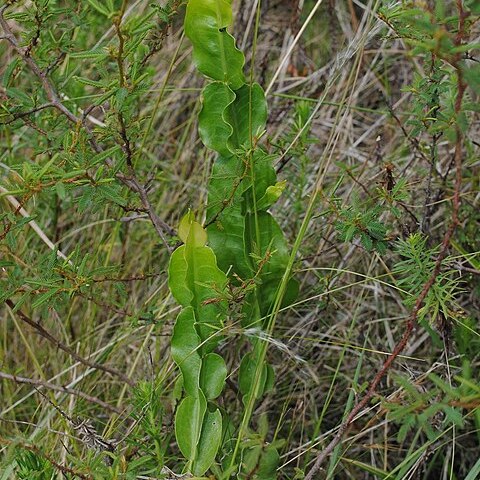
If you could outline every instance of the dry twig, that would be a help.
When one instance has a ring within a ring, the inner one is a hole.
[[[54,384],[50,382],[42,380],[37,380],[10,374],[0,371],[0,378],[13,381],[19,384],[25,384],[45,388],[63,393],[77,396],[91,403],[95,403],[104,409],[115,413],[120,414],[121,410],[113,406],[94,396],[89,395],[79,390],[73,389],[72,388]]]

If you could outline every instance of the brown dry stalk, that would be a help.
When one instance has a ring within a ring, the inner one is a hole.
[[[38,380],[19,376],[3,372],[0,371],[0,379],[3,379],[13,381],[18,384],[25,384],[45,388],[63,393],[77,396],[91,403],[95,403],[104,409],[115,413],[120,414],[121,410],[105,402],[97,397],[89,395],[79,390],[64,386],[54,384],[50,382],[42,380]]]
[[[452,201],[452,216],[450,225],[443,239],[439,253],[436,260],[432,274],[424,285],[406,322],[404,333],[392,352],[371,382],[365,395],[353,408],[347,417],[339,427],[337,433],[327,446],[318,454],[312,467],[306,476],[304,480],[313,480],[326,459],[341,442],[344,435],[361,411],[376,393],[377,387],[396,359],[404,350],[417,323],[418,315],[423,303],[439,274],[453,235],[459,221],[458,215],[460,207],[460,194],[462,182],[462,157],[463,135],[457,122],[456,127],[456,138],[454,154],[455,170],[455,180],[454,193]],[[457,55],[452,64],[457,72],[457,94],[455,102],[455,115],[460,113],[466,86],[459,63],[461,57]],[[458,33],[455,39],[456,46],[462,45],[465,34],[465,14],[463,7],[462,0],[457,0],[457,8],[459,16],[458,27]]]

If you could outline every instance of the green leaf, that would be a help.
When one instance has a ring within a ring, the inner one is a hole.
[[[92,166],[104,161],[106,159],[114,154],[122,148],[118,145],[116,145],[99,153],[93,156],[90,161],[90,165]]]
[[[235,91],[236,98],[228,107],[225,112],[225,119],[232,127],[233,132],[228,143],[231,151],[244,148],[248,149],[253,147],[252,140],[261,134],[265,128],[267,116],[267,106],[264,91],[256,82],[252,86],[248,85],[244,85],[239,89]]]
[[[172,336],[171,345],[172,356],[175,362],[179,367],[182,373],[184,386],[187,395],[194,397],[198,395],[200,380],[200,374],[202,366],[202,361],[198,352],[200,343],[200,339],[195,330],[195,317],[193,307],[187,307],[181,311],[177,318]]]
[[[232,24],[232,15],[231,2],[227,0],[188,0],[185,21],[185,33],[192,43],[193,47],[193,58],[199,71],[205,75],[215,80],[227,83],[236,91],[246,80],[243,73],[244,55],[236,48],[234,39],[225,29]]]
[[[185,307],[190,305],[194,308],[198,334],[204,343],[202,350],[211,351],[218,343],[221,337],[213,335],[222,327],[225,314],[226,302],[223,293],[227,283],[227,277],[217,266],[215,255],[211,248],[204,246],[207,238],[206,233],[198,223],[192,220],[191,214],[187,214],[182,221],[179,230],[180,237],[186,240],[185,245],[181,246],[172,254],[169,267],[169,286],[173,295],[180,304]]]
[[[201,247],[206,245],[207,240],[207,236],[201,225],[195,222],[193,212],[190,211],[183,217],[179,225],[178,234],[181,240],[185,243],[189,242],[189,245],[197,247]]]
[[[73,75],[73,79],[78,82],[85,85],[92,86],[98,88],[103,89],[107,88],[107,86],[104,82],[92,80],[84,77],[74,76]]]
[[[256,293],[256,297],[260,308],[260,312],[261,316],[266,316],[276,296],[278,286],[284,274],[289,258],[289,251],[286,240],[278,224],[268,212],[259,212],[256,214],[248,214],[246,217],[246,227],[245,238],[249,239],[250,245],[247,246],[250,252],[255,252],[260,258],[268,260],[261,269],[258,276],[261,286]],[[283,300],[285,305],[291,303],[296,296],[298,291],[298,283],[292,278],[287,287],[287,292]]]
[[[243,457],[243,469],[248,478],[256,480],[275,480],[277,477],[277,470],[280,459],[278,452],[273,445],[263,446],[265,445],[256,445],[252,447],[244,449]]]
[[[111,15],[111,12],[110,12],[106,9],[104,5],[97,0],[87,0],[87,1],[95,10],[104,15],[108,17]]]
[[[270,188],[270,192],[272,192],[271,187],[275,189],[276,181],[276,174],[272,164],[273,157],[261,149],[256,149],[253,155],[252,161],[253,163],[253,172],[250,168],[251,176],[249,179],[250,183],[250,189],[255,191],[255,196],[251,193],[246,193],[246,198],[249,203],[248,210],[252,212],[264,209],[261,204]]]
[[[268,208],[276,202],[279,198],[284,190],[286,186],[286,180],[279,182],[273,185],[268,186],[263,197],[257,202],[257,210],[263,210]]]
[[[228,271],[231,265],[233,267],[232,272],[245,279],[253,274],[252,264],[244,243],[244,233],[245,227],[243,210],[244,200],[242,195],[244,186],[242,176],[245,168],[241,160],[235,157],[219,157],[215,162],[209,186],[209,191],[207,215],[208,222],[214,222],[207,228],[209,243],[216,254],[219,267],[224,271]]]
[[[264,389],[264,393],[267,393],[273,390],[275,383],[275,373],[273,368],[270,364],[266,364],[266,379]]]
[[[464,426],[464,419],[462,413],[455,408],[448,405],[443,405],[442,408],[444,411],[448,420],[457,426],[462,427]]]
[[[96,49],[92,50],[89,50],[77,52],[73,52],[69,53],[69,57],[71,58],[80,59],[94,59],[97,61],[103,60],[107,57],[107,53],[102,49]]]
[[[178,407],[175,418],[175,432],[177,443],[183,455],[189,460],[194,462],[197,455],[197,446],[200,438],[203,422],[207,407],[205,398],[201,392],[198,397],[187,396]]]
[[[3,87],[8,88],[11,79],[14,72],[18,66],[20,62],[20,58],[15,58],[10,61],[8,65],[5,69],[3,73]]]
[[[259,480],[275,480],[277,477],[277,470],[280,461],[280,457],[277,449],[272,446],[268,446],[268,447],[264,449],[260,457],[259,467],[255,478]]]
[[[220,446],[222,437],[222,417],[218,408],[213,412],[206,412],[203,422],[203,426],[198,446],[198,454],[193,466],[193,473],[197,476],[202,476],[210,467],[214,461]]]
[[[227,368],[222,357],[215,353],[209,353],[203,359],[200,380],[200,386],[207,400],[213,400],[220,395],[224,387],[227,374]]]
[[[261,452],[261,445],[255,445],[252,447],[247,447],[243,449],[242,462],[242,469],[246,474],[246,478],[252,478],[254,472],[258,465]]]
[[[105,199],[113,202],[121,206],[125,206],[127,204],[127,200],[120,195],[121,189],[119,186],[109,185],[99,185],[96,189],[96,193]]]
[[[169,288],[172,294],[180,305],[185,306],[189,306],[193,299],[193,293],[186,282],[188,269],[188,265],[185,259],[185,247],[183,246],[175,250],[171,256],[169,266]]]
[[[226,84],[219,82],[214,82],[207,86],[203,91],[203,104],[202,109],[199,115],[199,123],[198,130],[203,143],[209,148],[216,151],[222,155],[229,156],[234,152],[229,150],[227,144],[229,137],[233,134],[233,129],[231,125],[224,120],[224,113],[229,105],[235,100],[235,94]]]
[[[42,305],[47,302],[55,295],[61,290],[61,287],[56,287],[54,288],[48,290],[48,291],[37,296],[35,301],[32,304],[32,308],[36,308]]]

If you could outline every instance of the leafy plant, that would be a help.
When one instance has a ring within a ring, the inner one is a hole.
[[[211,350],[218,344],[225,314],[225,287],[228,279],[223,272],[228,272],[230,284],[242,298],[241,323],[244,328],[261,331],[267,327],[268,320],[289,256],[285,238],[268,209],[280,196],[286,184],[277,182],[271,156],[257,145],[264,132],[267,114],[266,100],[262,89],[257,83],[246,84],[243,70],[244,58],[227,29],[231,22],[232,14],[229,2],[190,0],[187,6],[185,31],[193,46],[193,57],[198,70],[213,80],[202,92],[202,107],[199,117],[199,132],[204,144],[219,154],[214,164],[209,186],[206,233],[189,213],[180,224],[179,235],[184,245],[175,251],[170,262],[170,287],[174,296],[184,308],[178,317],[172,341],[172,355],[182,371],[183,382],[187,395],[178,408],[176,419],[176,433],[180,449],[189,461],[187,468],[197,475],[201,475],[210,467],[220,446],[221,418],[219,411],[207,408],[207,403],[222,393],[226,372],[224,361]],[[230,469],[234,466],[239,447],[255,401],[273,386],[273,369],[263,362],[265,345],[259,334],[253,342],[253,350],[245,355],[240,365],[238,385],[247,411],[231,457]],[[296,294],[296,281],[291,279],[285,301],[292,301]]]
[[[387,246],[387,227],[379,219],[380,214],[384,211],[379,207],[369,209],[366,211],[359,211],[359,209],[353,206],[350,206],[341,210],[339,214],[340,219],[336,225],[342,241],[351,242],[355,237],[359,238],[363,246],[369,251],[376,250],[380,253],[385,253]]]
[[[179,303],[184,307],[177,318],[172,339],[172,356],[181,370],[183,386],[186,395],[178,407],[175,419],[175,429],[178,446],[188,461],[187,469],[199,477],[206,472],[214,460],[221,442],[222,430],[222,418],[219,409],[212,406],[212,402],[220,395],[224,387],[227,371],[224,360],[213,351],[220,341],[225,313],[225,301],[218,297],[225,291],[227,277],[217,266],[213,251],[206,246],[207,236],[202,226],[193,220],[193,214],[189,213],[183,218],[178,230],[180,239],[185,243],[172,254],[169,269],[169,283],[172,293]]]
[[[24,480],[50,480],[54,477],[55,471],[51,463],[46,459],[29,450],[19,450],[16,456],[17,467],[16,472],[17,478]]]
[[[405,299],[407,306],[412,307],[419,291],[431,276],[435,266],[435,259],[438,254],[438,247],[432,248],[427,248],[427,238],[418,233],[409,236],[406,240],[399,240],[396,244],[396,249],[402,260],[396,262],[392,272],[397,275],[397,284],[407,291],[411,295]],[[453,316],[458,308],[455,303],[461,291],[459,280],[451,269],[438,274],[426,297],[425,302],[419,312],[419,318],[422,319],[428,315],[432,322],[436,321],[439,314],[448,319]]]

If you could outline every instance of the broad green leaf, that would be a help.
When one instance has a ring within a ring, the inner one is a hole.
[[[262,445],[256,445],[252,447],[244,449],[243,469],[248,478],[255,480],[274,480],[277,476],[276,472],[280,459],[278,452],[274,446],[270,445],[266,446]]]
[[[260,458],[258,470],[254,478],[260,480],[275,480],[277,476],[276,472],[280,461],[280,457],[277,449],[270,445],[263,450]]]
[[[251,85],[244,85],[239,89],[235,91],[236,98],[228,107],[225,113],[225,120],[232,126],[233,132],[229,140],[229,147],[231,151],[243,148],[249,149],[253,147],[252,142],[253,138],[261,134],[265,128],[267,117],[267,106],[264,92],[260,85],[256,84]]]
[[[221,339],[218,335],[214,336],[222,326],[225,315],[226,302],[224,292],[227,281],[226,275],[218,268],[215,255],[210,247],[203,246],[206,242],[207,236],[202,227],[188,214],[182,221],[178,234],[186,240],[185,245],[181,246],[172,254],[169,267],[169,286],[173,295],[182,306],[192,306],[194,310],[197,324],[197,331],[203,343],[200,354],[204,351],[212,351]]]
[[[204,418],[202,430],[198,446],[198,451],[196,460],[193,466],[193,473],[197,476],[202,476],[210,467],[214,461],[220,446],[222,437],[222,417],[218,408],[213,412],[207,411]]]
[[[195,461],[197,454],[197,447],[200,437],[204,418],[207,407],[205,398],[201,392],[198,397],[187,396],[178,407],[175,418],[175,432],[177,443],[183,455],[190,461]]]
[[[250,185],[252,185],[255,190],[255,203],[253,197],[248,197],[248,192],[246,195],[251,205],[246,209],[251,212],[263,209],[261,205],[260,205],[267,192],[270,187],[275,187],[276,183],[276,174],[272,165],[273,157],[261,149],[256,149],[253,158],[253,173],[251,169]]]
[[[188,241],[191,246],[200,247],[205,245],[207,241],[207,237],[206,233],[199,223],[195,222],[193,212],[189,211],[182,219],[179,226],[178,233],[181,240],[185,243]]]
[[[204,346],[205,350],[211,351],[218,343],[221,338],[217,335],[218,329],[223,328],[223,321],[225,314],[226,303],[223,294],[227,281],[226,275],[217,267],[215,255],[209,247],[196,247],[189,254],[189,268],[187,280],[191,290],[194,294],[193,305],[195,309],[197,322],[197,330],[203,342],[206,342]]]
[[[236,203],[232,208],[228,208],[212,225],[208,227],[209,242],[216,255],[219,267],[224,271],[229,271],[230,267],[232,272],[245,280],[253,276],[253,270],[251,261],[245,248],[244,239],[244,218],[241,211],[241,203]]]
[[[171,256],[169,266],[169,288],[173,295],[180,305],[185,306],[189,306],[193,299],[193,294],[186,282],[188,266],[185,260],[185,247],[182,246],[175,250]]]
[[[242,194],[249,186],[248,166],[239,158],[231,156],[219,156],[215,162],[212,172],[208,188],[208,200],[207,223],[210,223],[218,219],[220,214],[230,207],[235,207],[240,202],[242,202]]]
[[[194,397],[198,396],[201,369],[202,367],[202,361],[198,352],[200,343],[200,339],[196,332],[194,311],[192,307],[186,307],[181,312],[177,318],[173,332],[171,343],[172,356],[175,362],[179,367],[182,373],[184,386],[187,395]]]
[[[258,466],[262,448],[261,449],[261,445],[255,445],[251,447],[247,447],[243,449],[242,467],[242,471],[246,474],[246,478],[252,478],[255,470]]]
[[[227,83],[236,91],[245,81],[243,66],[245,61],[243,53],[236,48],[234,38],[227,32],[227,28],[232,22],[232,15],[231,2],[227,0],[188,0],[185,21],[185,33],[193,45],[193,59],[199,71],[210,78]]]
[[[224,387],[227,374],[227,370],[224,359],[216,353],[208,353],[202,360],[202,366],[200,380],[200,386],[207,400],[213,400],[220,395]]]
[[[266,364],[266,378],[264,390],[264,393],[267,393],[274,389],[275,381],[275,373],[273,368],[270,364]]]
[[[227,144],[229,137],[233,134],[233,129],[231,125],[224,120],[224,113],[227,108],[235,99],[235,94],[225,83],[215,82],[207,86],[203,91],[203,106],[198,118],[199,123],[198,130],[203,143],[209,148],[216,151],[221,155],[230,156],[233,152],[229,150]]]
[[[232,272],[244,279],[251,277],[253,273],[251,262],[244,243],[244,206],[243,191],[247,184],[247,180],[243,179],[245,167],[242,161],[236,157],[220,157],[215,162],[209,186],[209,191],[207,215],[207,222],[212,224],[207,228],[210,247],[215,251],[219,267],[224,271],[228,271],[232,265]]]
[[[214,222],[208,229],[210,244],[215,252],[220,268],[226,272],[231,265],[233,268],[233,272],[244,279],[252,277],[255,273],[254,265],[250,257],[251,250],[245,240],[245,212],[267,207],[275,194],[271,190],[267,193],[269,186],[275,188],[276,177],[275,172],[271,164],[272,157],[258,148],[253,155],[253,174],[255,182],[255,197],[251,191],[252,187],[252,170],[238,157],[219,157],[214,166],[209,187],[209,204],[207,212],[208,222]],[[263,204],[253,202],[253,198],[264,199]],[[281,189],[281,186],[277,185],[277,189]]]

